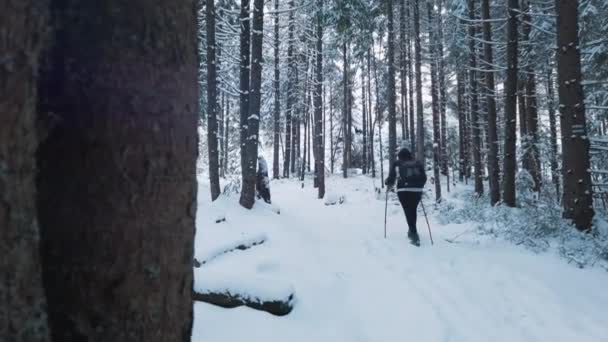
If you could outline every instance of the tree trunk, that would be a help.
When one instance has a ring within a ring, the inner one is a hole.
[[[379,153],[379,157],[381,184],[381,188],[384,188],[384,159],[382,141],[382,135],[381,131],[384,120],[382,113],[380,109],[378,99],[380,98],[379,81],[377,69],[377,62],[374,57],[373,64],[375,83],[376,102],[375,105],[376,118],[376,122],[378,126],[378,133]],[[374,50],[372,50],[374,56],[376,55]],[[372,48],[374,45],[372,42]]]
[[[362,63],[361,72],[361,92],[362,114],[362,165],[362,173],[367,175],[368,165],[368,160],[367,153],[368,155],[367,133],[367,124],[367,104],[366,93],[365,70],[365,65],[362,57],[361,65]]]
[[[560,187],[561,189],[558,167],[558,156],[557,133],[556,121],[555,104],[554,92],[552,74],[553,68],[548,61],[547,72],[547,102],[549,116],[550,130],[550,139],[551,153],[550,160],[552,180],[554,184],[557,198],[560,198]]]
[[[423,111],[422,88],[421,65],[421,52],[420,29],[420,25],[419,4],[420,0],[414,0],[414,25],[415,45],[415,67],[416,89],[416,99],[417,121],[416,127],[417,129],[416,139],[417,155],[417,159],[422,162],[422,164],[426,166],[426,161],[424,152],[425,150],[425,141],[424,122]]]
[[[409,118],[407,104],[407,90],[406,49],[407,40],[406,27],[405,22],[406,24],[405,6],[406,8],[405,0],[399,0],[399,58],[399,64],[400,82],[401,90],[400,88],[401,111],[402,143],[406,143],[409,139]]]
[[[294,0],[289,0],[290,13],[289,11],[288,44],[287,58],[288,68],[287,93],[287,101],[285,115],[286,126],[285,131],[285,154],[283,168],[283,177],[289,178],[290,172],[291,159],[296,157],[292,155],[292,128],[293,114],[294,98],[293,93],[295,90],[294,78],[295,74],[294,66],[295,62],[294,55],[294,45],[293,43],[295,27],[294,16]]]
[[[581,83],[581,65],[578,34],[578,9],[579,1],[562,1],[556,0],[557,16],[557,61],[558,87],[562,144],[562,172],[564,185],[562,203],[564,210],[564,217],[572,220],[578,229],[582,231],[590,231],[594,214],[590,173],[589,148],[589,141],[587,137],[587,131],[583,89]]]
[[[468,153],[466,148],[467,146],[467,129],[465,101],[465,83],[463,71],[457,71],[457,100],[459,139],[459,177],[460,181],[464,181],[467,176],[466,170],[468,166]]]
[[[368,82],[367,86],[368,90],[368,112],[369,134],[370,138],[369,141],[370,151],[369,155],[370,161],[370,165],[372,174],[372,178],[375,178],[376,174],[375,160],[374,143],[374,122],[372,119],[372,104],[371,75],[371,48],[369,48],[367,52],[367,76]]]
[[[224,92],[221,92],[221,96],[219,112],[218,127],[218,134],[217,134],[219,142],[219,148],[218,152],[219,160],[218,164],[219,166],[219,176],[223,178],[225,177],[225,169],[223,168],[224,162],[224,152],[226,148],[225,143],[224,136],[224,132],[225,126],[224,124],[226,116],[225,111],[225,103],[226,101]],[[218,54],[218,59],[222,59],[221,58]]]
[[[38,148],[37,204],[40,222],[43,271],[52,336],[54,341],[190,341],[192,323],[193,246],[196,210],[196,174],[198,101],[196,19],[192,1],[178,0],[165,2],[142,0],[104,2],[69,0],[52,5],[55,33],[54,43],[41,71],[39,114],[42,119],[54,112],[58,122]]]
[[[484,59],[485,71],[484,75],[486,92],[488,130],[488,165],[489,177],[490,199],[491,205],[497,204],[500,200],[500,171],[498,161],[498,146],[497,115],[495,97],[496,91],[494,77],[494,73],[490,71],[492,69],[493,61],[492,34],[489,0],[482,0],[483,35],[484,43]]]
[[[325,166],[324,162],[325,154],[325,149],[323,141],[324,134],[323,127],[323,117],[322,113],[323,103],[322,99],[323,83],[323,4],[323,0],[317,0],[318,11],[317,16],[317,29],[316,52],[316,65],[315,69],[316,73],[315,81],[314,110],[315,123],[314,128],[315,136],[314,140],[316,145],[315,152],[315,166],[318,189],[318,198],[321,199],[325,196]]]
[[[246,162],[246,143],[248,130],[249,102],[250,76],[250,43],[251,38],[250,21],[250,0],[241,0],[240,17],[240,65],[239,74],[240,106],[240,140],[241,170],[244,175],[247,167]]]
[[[256,179],[258,152],[259,128],[261,115],[260,111],[261,103],[261,87],[263,36],[263,16],[264,0],[254,0],[253,7],[252,35],[251,40],[251,81],[249,93],[249,114],[247,122],[247,135],[245,151],[245,155],[246,167],[243,171],[242,179],[243,177],[241,196],[239,201],[242,206],[248,209],[252,208],[255,201]]]
[[[406,45],[407,63],[408,85],[408,89],[409,109],[410,107],[409,115],[410,125],[409,123],[410,135],[410,149],[413,154],[416,150],[416,116],[414,110],[414,94],[413,77],[414,79],[412,63],[411,38],[410,20],[411,16],[410,13],[410,9],[411,5],[410,0],[401,0],[403,1],[407,1],[406,12],[406,25],[407,37],[405,41]]]
[[[534,73],[534,69],[531,65],[532,61],[527,61],[526,73],[524,89],[525,95],[525,128],[527,133],[524,146],[524,167],[531,175],[534,181],[534,191],[539,193],[541,185],[541,177],[540,162],[538,148],[538,116],[536,94],[536,78]],[[530,44],[531,19],[530,12],[530,4],[528,0],[522,0],[523,7],[522,9],[523,15],[522,19],[523,23],[523,39],[527,44],[528,56],[530,56],[532,48]]]
[[[309,118],[307,114],[304,119],[304,142],[302,159],[302,163],[298,169],[300,181],[304,182],[305,177],[307,160],[307,146],[308,148],[307,141]],[[303,182],[302,184],[302,188],[304,186]]]
[[[465,71],[463,75],[465,94],[464,98],[465,118],[465,141],[466,159],[465,180],[465,184],[468,184],[468,180],[471,178],[472,152],[472,140],[471,109],[471,103],[469,94],[470,92],[470,84],[468,75],[468,71]]]
[[[538,143],[539,145],[538,132],[538,118],[536,86],[536,79],[533,68],[529,67],[527,75],[526,88],[526,125],[528,132],[528,147],[526,151],[527,156],[529,171],[534,181],[534,191],[539,192],[542,185],[542,177]]]
[[[0,243],[1,258],[0,267],[0,341],[29,342],[50,340],[47,318],[47,308],[42,281],[42,270],[39,245],[40,236],[37,219],[35,176],[37,172],[35,154],[39,138],[43,140],[52,121],[44,122],[36,128],[37,77],[39,56],[47,39],[48,1],[29,1],[2,2],[0,16],[0,48],[3,59],[0,63],[0,229],[2,236]]]
[[[518,4],[518,0],[508,0],[507,42],[507,70],[504,88],[505,90],[505,141],[503,163],[503,200],[506,205],[512,207],[516,206],[515,176],[517,167],[516,152],[516,120],[517,116],[516,111],[517,102],[518,72],[518,21],[517,16],[519,12]]]
[[[224,140],[225,141],[224,145],[225,147],[223,151],[224,155],[223,160],[223,164],[222,168],[226,173],[228,170],[228,156],[229,156],[228,152],[230,148],[230,139],[229,141],[230,135],[230,102],[231,104],[230,98],[227,98],[226,103],[226,107],[225,111],[226,113],[225,117]]]
[[[347,178],[348,174],[348,151],[350,148],[349,136],[348,131],[349,127],[348,120],[348,107],[349,103],[348,94],[348,71],[347,48],[347,44],[345,40],[342,45],[343,55],[343,101],[344,99],[343,108],[343,162],[342,169],[344,178]]]
[[[445,66],[443,42],[444,38],[443,31],[443,22],[442,18],[443,6],[443,0],[439,0],[438,12],[437,16],[438,20],[437,25],[438,29],[437,50],[438,67],[440,108],[441,118],[441,140],[440,138],[441,146],[441,170],[442,174],[448,177],[447,189],[448,193],[450,189],[448,167],[449,169],[449,162],[447,150],[447,121],[446,112],[447,102],[445,72]]]
[[[273,179],[280,179],[279,154],[280,128],[280,76],[279,49],[280,45],[279,24],[279,0],[274,0],[274,8],[275,12],[274,23],[274,126],[273,149]]]
[[[431,1],[427,0],[427,13],[429,26],[429,54],[431,77],[432,118],[433,126],[433,167],[436,201],[438,203],[442,200],[440,174],[441,163],[440,156],[440,136],[441,132],[440,121],[440,115],[438,89],[437,60],[436,51],[437,37],[433,31],[434,27],[433,12]]]
[[[481,154],[481,123],[479,119],[479,108],[477,80],[477,74],[476,70],[477,66],[476,48],[475,40],[476,30],[474,24],[469,24],[468,32],[469,36],[468,40],[469,48],[469,65],[470,63],[469,75],[470,89],[469,89],[471,105],[471,122],[473,146],[472,146],[474,170],[475,189],[476,195],[482,195],[484,190],[483,187],[483,180]],[[475,9],[475,0],[468,0],[469,19],[473,21],[476,20]]]
[[[334,127],[333,120],[334,115],[333,112],[333,85],[330,80],[329,93],[329,109],[330,113],[329,115],[330,123],[330,127],[329,132],[330,130],[330,172],[333,176],[334,171],[335,155],[335,150],[333,134]]]
[[[388,159],[391,163],[396,157],[396,103],[395,80],[395,76],[394,39],[394,29],[393,0],[386,0],[387,9],[388,25],[387,59],[388,65],[388,94],[387,98],[388,104],[388,131],[389,135],[388,140]]]
[[[301,98],[302,94],[299,94],[299,73],[297,57],[294,56],[294,88],[293,90],[294,94],[294,98],[292,106],[294,107],[295,113],[292,117],[292,145],[291,143],[292,150],[291,154],[292,156],[290,168],[292,173],[296,173],[296,162],[301,161],[301,157],[300,152],[301,142],[300,135],[302,114],[301,103],[302,102]]]
[[[306,166],[309,173],[311,170],[311,155],[312,145],[311,140],[313,129],[314,129],[313,124],[313,120],[311,110],[310,112],[311,106],[310,107],[311,102],[311,98],[310,94],[311,92],[309,88],[306,92],[307,92],[306,110],[307,130],[306,139],[308,147],[307,152],[307,161]],[[312,77],[314,75],[311,75],[311,79]]]
[[[214,0],[205,0],[206,6],[206,36],[207,42],[206,47],[207,57],[206,55],[207,69],[207,95],[208,149],[210,190],[212,202],[220,196],[219,168],[218,131],[219,127],[217,118],[218,114],[217,81],[216,64],[217,66],[216,51],[215,26],[215,19],[216,13]]]

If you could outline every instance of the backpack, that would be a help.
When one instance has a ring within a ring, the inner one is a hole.
[[[426,176],[422,164],[416,161],[398,161],[395,166],[397,168],[396,172],[397,176],[397,189],[422,189],[426,182]]]

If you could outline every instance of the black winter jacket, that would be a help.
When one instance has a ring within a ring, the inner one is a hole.
[[[385,184],[389,186],[393,186],[397,180],[397,192],[407,191],[408,192],[422,192],[427,180],[427,177],[423,165],[419,161],[411,160],[398,160],[393,162],[390,168],[388,177],[386,180]]]

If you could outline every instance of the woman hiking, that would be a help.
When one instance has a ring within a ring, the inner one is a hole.
[[[388,177],[385,182],[388,188],[392,188],[396,184],[396,190],[399,200],[404,211],[409,229],[407,235],[413,245],[420,246],[420,241],[416,226],[417,216],[417,208],[422,198],[422,192],[427,180],[427,177],[422,163],[413,159],[411,152],[406,148],[402,148],[398,154],[398,159],[391,164]]]

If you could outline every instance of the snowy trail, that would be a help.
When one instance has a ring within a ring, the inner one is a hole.
[[[398,341],[608,341],[608,294],[605,290],[608,274],[600,269],[579,270],[551,253],[538,255],[500,241],[480,240],[472,234],[464,234],[455,245],[443,240],[471,228],[464,225],[441,226],[430,216],[436,245],[430,246],[424,218],[420,215],[418,225],[423,247],[417,248],[407,244],[405,222],[400,206],[389,204],[388,239],[383,238],[384,201],[375,198],[369,179],[358,178],[351,180],[331,179],[329,189],[341,189],[348,201],[343,205],[327,206],[315,199],[312,188],[300,189],[298,182],[273,182],[273,199],[281,207],[281,216],[265,208],[257,208],[251,213],[225,202],[211,205],[206,198],[201,201],[197,253],[211,245],[213,236],[229,231],[255,235],[262,231],[269,239],[264,245],[218,258],[214,267],[244,275],[263,275],[293,284],[297,299],[294,311],[283,318],[246,308],[224,309],[201,303],[195,304],[195,324],[192,341],[323,341],[331,342]],[[227,222],[217,225],[211,222],[216,211],[225,211]]]

